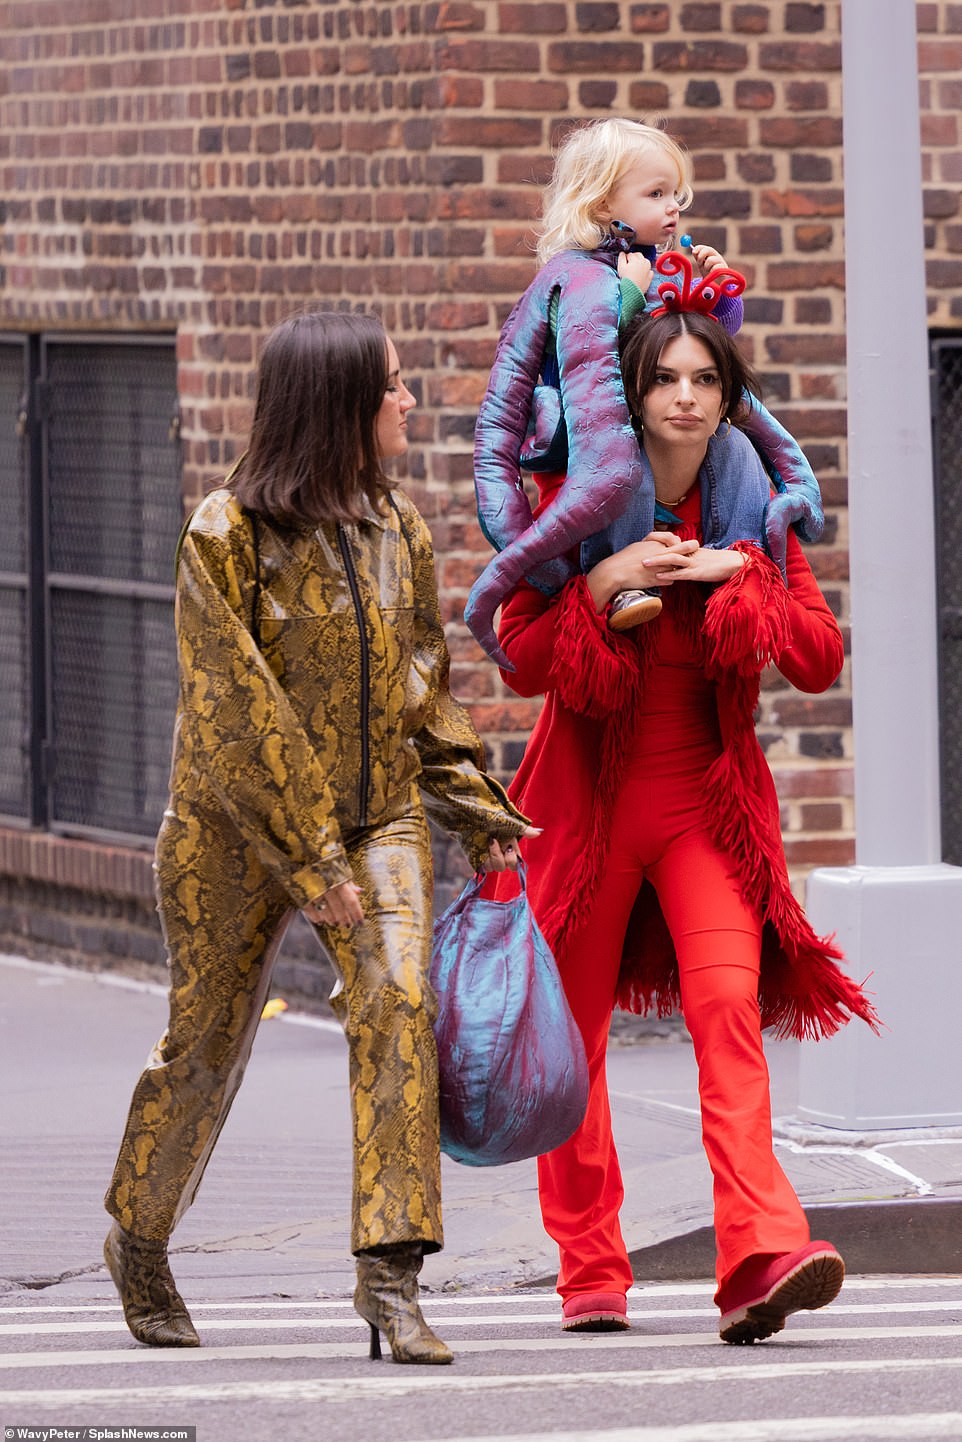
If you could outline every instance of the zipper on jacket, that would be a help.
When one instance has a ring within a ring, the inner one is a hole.
[[[341,523],[337,523],[336,529],[338,544],[344,564],[355,613],[359,636],[360,652],[360,702],[361,758],[358,803],[358,825],[362,827],[367,824],[367,806],[370,772],[369,739],[369,645],[355,567],[347,538]]]

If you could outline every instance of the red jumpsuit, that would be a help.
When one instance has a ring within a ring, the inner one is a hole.
[[[713,1177],[719,1285],[750,1255],[791,1252],[809,1241],[807,1218],[772,1151],[769,1074],[762,1048],[758,985],[764,917],[748,899],[735,860],[712,839],[705,775],[723,753],[717,684],[706,671],[704,645],[683,618],[682,582],[663,591],[664,611],[649,627],[650,660],[608,816],[604,861],[586,908],[555,946],[567,996],[586,1043],[591,1082],[586,1120],[566,1144],[538,1161],[543,1223],[560,1248],[559,1292],[564,1299],[581,1292],[619,1292],[633,1283],[619,1221],[624,1188],[612,1135],[605,1066],[607,1036],[622,969],[629,919],[644,881],[651,882],[674,948],[682,1005],[698,1063],[703,1138]],[[501,642],[519,666],[518,677],[506,676],[524,693],[537,643],[524,640],[523,611],[532,605],[530,595],[507,607]],[[529,851],[533,902],[540,917],[536,871],[542,846],[570,855],[571,832],[557,836],[558,821],[541,815],[532,794],[527,810],[546,833]],[[559,786],[584,763],[585,739],[572,744],[570,727],[553,761]],[[697,534],[700,499],[697,488],[681,511],[685,535]],[[542,759],[551,750],[551,723],[541,735]],[[555,895],[541,891],[541,906],[546,912]],[[826,633],[836,626],[823,602]],[[562,730],[573,719],[552,713]]]

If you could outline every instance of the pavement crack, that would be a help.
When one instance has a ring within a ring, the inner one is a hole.
[[[104,1263],[100,1262],[77,1268],[69,1269],[57,1275],[32,1275],[16,1277],[0,1277],[0,1291],[14,1291],[18,1290],[39,1291],[90,1275],[96,1272],[104,1270]]]

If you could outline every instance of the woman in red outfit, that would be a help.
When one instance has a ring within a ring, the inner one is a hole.
[[[529,896],[556,958],[588,1053],[591,1087],[585,1122],[565,1145],[538,1160],[544,1226],[558,1243],[565,1329],[602,1330],[627,1326],[625,1294],[633,1279],[618,1219],[624,1191],[612,1136],[605,1070],[606,1038],[614,1005],[665,1014],[681,1004],[697,1058],[704,1143],[713,1175],[721,1338],[748,1343],[780,1331],[789,1312],[825,1305],[837,1295],[845,1271],[830,1243],[812,1242],[803,1209],[772,1151],[769,1079],[761,1039],[762,1026],[799,1037],[830,1034],[853,1013],[873,1023],[875,1013],[859,989],[836,965],[839,953],[815,935],[789,888],[774,784],[753,732],[760,673],[769,662],[804,692],[822,692],[837,678],[843,662],[842,636],[792,532],[785,578],[756,541],[716,550],[701,546],[701,519],[716,502],[719,467],[706,462],[710,446],[718,448],[752,378],[727,332],[705,315],[676,313],[638,321],[622,351],[626,392],[654,477],[657,498],[675,517],[669,526],[603,560],[551,599],[523,583],[504,606],[499,639],[515,670],[501,673],[516,692],[548,698],[510,794],[544,831],[527,845]],[[618,592],[659,585],[665,610],[652,624],[618,636],[606,628],[606,606]]]

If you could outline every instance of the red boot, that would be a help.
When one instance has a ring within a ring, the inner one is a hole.
[[[824,1241],[814,1241],[793,1252],[773,1255],[765,1254],[747,1258],[719,1289],[715,1299],[721,1311],[720,1334],[722,1340],[730,1344],[745,1344],[764,1339],[783,1329],[787,1316],[799,1310],[815,1310],[833,1301],[840,1291],[845,1273],[843,1260],[832,1244]]]

